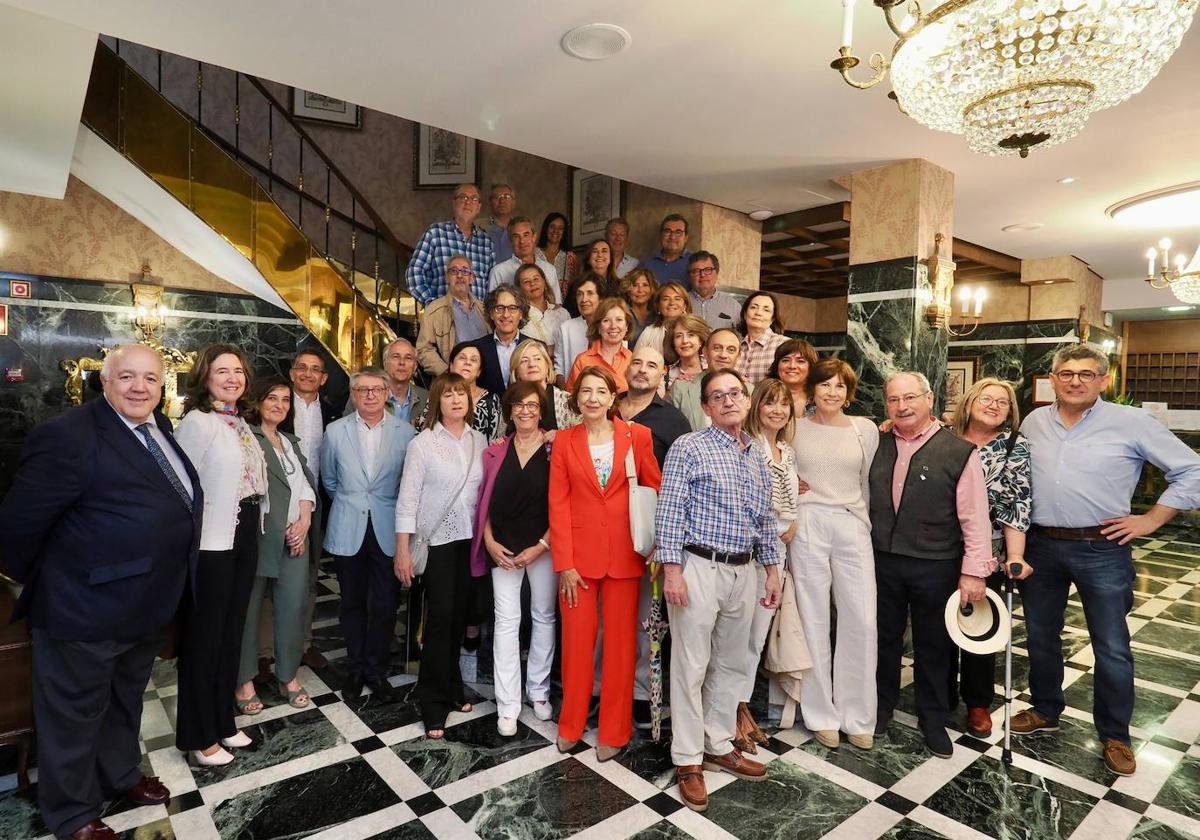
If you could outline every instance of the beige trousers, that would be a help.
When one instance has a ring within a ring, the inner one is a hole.
[[[735,734],[737,705],[743,688],[749,640],[758,589],[758,575],[754,564],[735,566],[718,563],[685,552],[683,573],[688,589],[688,606],[668,605],[672,642],[670,694],[672,725],[672,759],[675,766],[701,764],[704,752],[724,756],[733,749],[731,740]]]

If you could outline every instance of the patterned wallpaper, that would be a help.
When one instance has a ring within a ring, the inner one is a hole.
[[[948,243],[953,237],[954,174],[921,159],[911,159],[885,166],[857,171],[851,175],[852,213],[850,264],[863,264],[915,256],[923,260],[933,252],[935,233],[943,233]]]

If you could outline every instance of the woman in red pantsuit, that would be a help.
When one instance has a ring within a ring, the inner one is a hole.
[[[558,574],[562,625],[562,677],[564,697],[559,719],[558,750],[568,752],[584,734],[592,690],[595,646],[599,618],[597,599],[603,611],[604,634],[597,756],[600,761],[612,759],[631,738],[639,587],[646,570],[645,559],[633,550],[629,521],[629,485],[624,464],[631,445],[638,484],[659,488],[661,477],[648,428],[616,417],[617,386],[609,370],[592,366],[579,371],[570,398],[570,408],[584,417],[582,424],[558,432],[552,451],[549,495],[551,544],[555,570]]]

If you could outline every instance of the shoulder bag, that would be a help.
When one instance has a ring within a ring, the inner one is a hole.
[[[475,453],[475,438],[471,436],[471,445],[467,462],[467,468],[463,478],[458,487],[441,511],[436,519],[432,520],[432,524],[428,533],[422,533],[418,530],[413,536],[410,543],[410,553],[412,561],[413,575],[418,576],[423,574],[427,565],[431,540],[438,527],[448,514],[461,495],[469,478],[470,472],[474,465]]]
[[[627,432],[629,446],[625,458],[625,468],[629,489],[629,515],[631,536],[634,551],[645,557],[651,553],[655,544],[655,517],[658,494],[653,488],[638,484],[633,451],[634,444],[631,432]]]

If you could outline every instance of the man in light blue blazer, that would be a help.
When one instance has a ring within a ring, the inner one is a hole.
[[[386,676],[400,588],[393,571],[395,507],[407,446],[416,434],[411,424],[386,411],[388,375],[377,367],[366,367],[351,375],[351,399],[356,411],[332,423],[326,430],[321,459],[321,480],[333,500],[324,538],[324,548],[333,556],[341,593],[340,623],[346,644],[349,676],[341,694],[346,702],[360,697],[365,683],[380,702],[388,702],[395,698]]]

